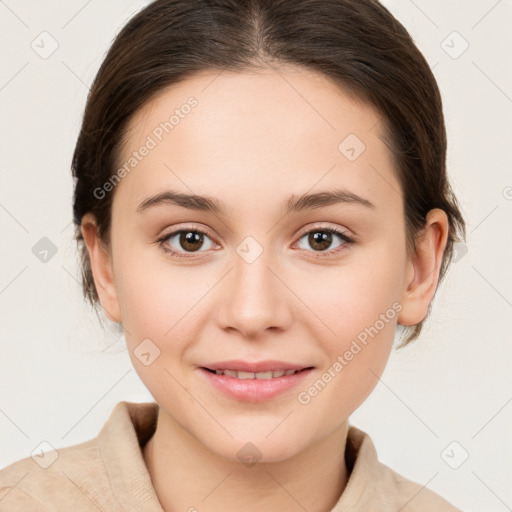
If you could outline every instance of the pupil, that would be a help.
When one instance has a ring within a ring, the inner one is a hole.
[[[193,232],[182,232],[180,239],[180,243],[184,249],[194,251],[198,250],[201,246],[203,241],[203,236],[201,233]],[[197,241],[199,243],[197,246]]]
[[[315,232],[310,235],[310,243],[312,247],[315,247],[315,243],[320,245],[319,250],[325,250],[330,246],[332,237],[332,233],[326,232]]]

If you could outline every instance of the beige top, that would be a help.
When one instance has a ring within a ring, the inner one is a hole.
[[[19,460],[0,471],[0,512],[163,512],[144,461],[141,448],[150,438],[156,429],[158,406],[156,402],[136,403],[122,401],[115,406],[108,420],[95,438],[82,443],[58,449],[58,456],[53,462],[48,451],[41,459],[41,466],[31,457]],[[367,434],[353,426],[349,426],[346,451],[346,459],[350,475],[346,487],[332,512],[462,512],[430,490],[403,477],[379,462],[374,444]],[[40,467],[52,462],[46,469]]]

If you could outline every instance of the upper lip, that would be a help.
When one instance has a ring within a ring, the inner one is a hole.
[[[242,371],[255,373],[282,370],[300,370],[313,367],[309,365],[298,364],[276,360],[269,360],[257,362],[249,362],[238,360],[232,360],[228,361],[224,361],[206,364],[202,367],[211,370],[223,370]]]

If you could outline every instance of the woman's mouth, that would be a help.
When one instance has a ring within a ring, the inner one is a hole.
[[[217,368],[200,367],[199,369],[202,375],[206,377],[208,383],[214,388],[230,398],[244,402],[259,403],[270,399],[295,387],[304,380],[304,378],[312,372],[314,368],[310,367],[299,369],[290,368],[261,371],[252,371]]]
[[[205,369],[217,375],[224,375],[235,378],[242,379],[255,379],[266,380],[279,377],[292,375],[298,372],[304,370],[281,370],[262,372],[252,372],[229,370],[222,370],[218,369],[214,371],[207,368]]]

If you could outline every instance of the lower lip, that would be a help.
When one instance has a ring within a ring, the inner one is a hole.
[[[240,379],[224,375],[220,375],[211,372],[203,368],[199,368],[212,385],[229,397],[240,401],[256,403],[262,402],[270,399],[293,388],[303,381],[310,373],[313,369],[306,369],[291,375],[268,379]]]

